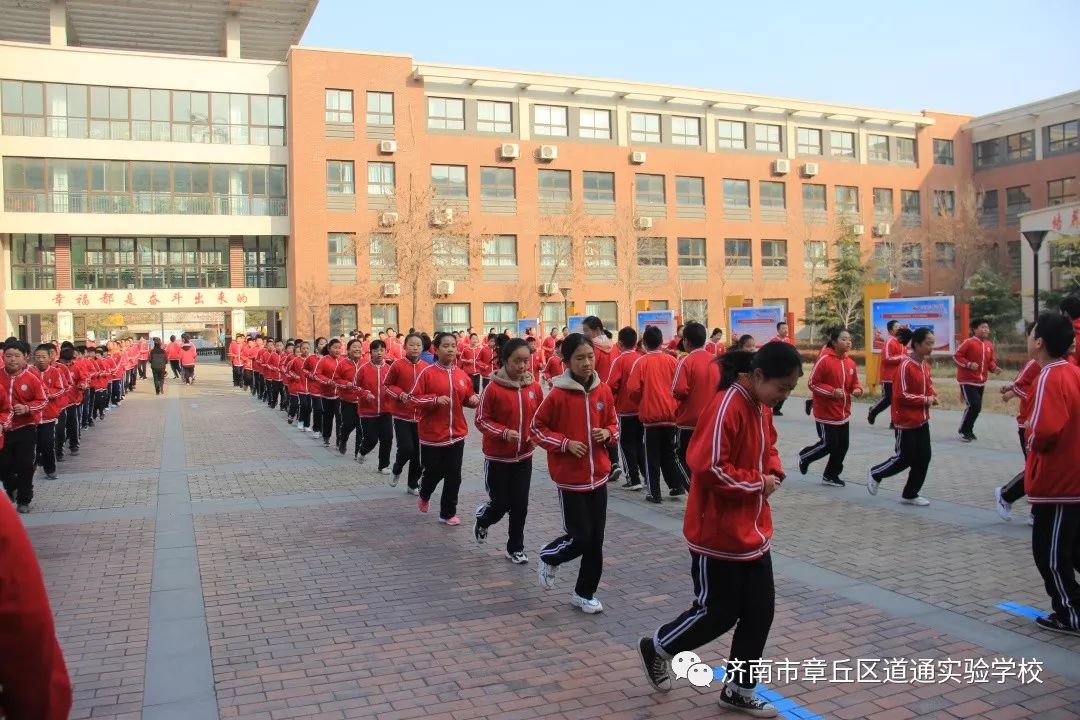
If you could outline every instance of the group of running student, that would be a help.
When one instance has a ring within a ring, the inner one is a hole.
[[[139,378],[145,379],[151,351],[145,341],[136,342],[128,338],[93,347],[65,342],[61,344],[45,343],[34,347],[12,336],[3,343],[3,369],[0,373],[0,474],[5,492],[20,514],[29,512],[34,493],[34,477],[39,466],[49,480],[57,479],[57,464],[65,461],[65,455],[78,456],[83,432],[103,421],[110,409],[119,407],[127,393],[134,390]]]

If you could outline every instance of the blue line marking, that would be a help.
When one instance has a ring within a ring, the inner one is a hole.
[[[786,697],[777,691],[765,687],[759,684],[755,692],[763,699],[773,704],[779,712],[780,716],[789,720],[823,720],[823,718],[794,700]],[[713,670],[715,680],[721,681],[725,678],[726,670],[725,665],[717,665]]]
[[[1046,612],[1029,606],[1022,605],[1012,602],[1001,602],[996,607],[1009,613],[1031,619],[1039,618],[1047,614]]]

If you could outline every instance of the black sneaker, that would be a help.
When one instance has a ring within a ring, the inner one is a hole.
[[[771,718],[778,716],[778,711],[776,707],[754,695],[745,696],[735,690],[725,687],[721,692],[719,703],[722,707],[749,715],[754,717]]]
[[[637,491],[642,489],[644,484],[639,480],[634,480],[629,482],[623,486],[626,490],[631,491]]]
[[[812,410],[813,402],[812,398],[805,400],[805,413],[808,417],[812,414]]]
[[[474,521],[474,525],[473,530],[474,538],[477,543],[483,543],[486,539],[488,535],[488,529],[480,525],[480,520],[478,516]],[[485,506],[481,506],[477,511],[479,514]]]
[[[26,514],[30,512],[30,508],[29,503],[19,503],[17,506],[17,512],[20,514]]]
[[[1080,637],[1080,628],[1075,628],[1064,623],[1053,613],[1043,617],[1039,617],[1035,619],[1035,623],[1040,627],[1051,631],[1076,637]]]
[[[969,434],[961,434],[957,437],[961,442],[968,443],[972,442],[975,439],[973,435]]]
[[[61,463],[65,461],[65,457],[61,454],[58,454],[55,456],[56,462]]]
[[[645,501],[651,503],[658,504],[662,503],[662,497],[656,497],[649,495],[644,496]]]
[[[782,417],[783,415],[783,413],[782,412],[778,410],[774,410],[773,415],[776,417]]]
[[[686,490],[680,487],[669,490],[669,496],[673,498],[679,497],[685,494]]]
[[[845,487],[845,482],[838,477],[833,478],[826,476],[822,476],[822,484],[827,486],[838,487]]]
[[[800,474],[805,475],[807,474],[810,464],[801,458],[801,456],[798,462],[798,467]]]
[[[867,420],[868,424],[872,426],[874,425],[876,420],[876,416],[872,413],[868,413]]]
[[[623,477],[623,473],[621,467],[618,465],[614,465],[611,469],[609,476],[609,482],[616,482]]]
[[[69,454],[72,456],[78,456],[80,451],[78,447],[77,447],[75,448],[70,449]]]
[[[642,636],[637,643],[637,651],[642,663],[648,681],[653,688],[662,692],[669,692],[672,688],[672,683],[669,672],[669,663],[656,652],[652,638]]]
[[[57,479],[57,475],[54,471],[53,473],[46,473],[46,478],[50,480],[54,480]]]

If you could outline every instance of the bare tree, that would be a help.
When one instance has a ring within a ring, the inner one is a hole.
[[[812,226],[804,222],[803,228],[804,244],[803,248],[804,254],[804,271],[809,273],[810,288],[809,307],[813,310],[818,300],[818,293],[828,265],[828,240],[814,240]],[[813,343],[815,339],[816,324],[813,317],[815,313],[811,312],[810,317],[805,317],[804,322],[808,325],[810,334],[810,342]],[[824,252],[820,254],[811,253],[809,243],[818,242],[822,244]]]
[[[596,233],[598,225],[595,217],[586,213],[580,202],[567,206],[566,212],[558,215],[542,216],[540,225],[541,231],[537,251],[539,255],[537,266],[537,291],[543,297],[561,297],[564,307],[564,317],[569,316],[569,284],[574,278],[575,271],[584,265],[586,239]],[[556,296],[543,293],[544,286],[558,286],[560,295]]]
[[[968,280],[990,260],[990,251],[995,247],[989,243],[987,233],[980,223],[982,195],[973,184],[966,182],[936,196],[929,223],[930,237],[933,242],[934,264],[943,271],[936,273],[931,291],[939,289],[966,301]],[[995,257],[993,265],[997,264]]]

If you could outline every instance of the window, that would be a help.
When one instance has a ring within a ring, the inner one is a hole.
[[[902,219],[909,221],[921,222],[921,210],[920,193],[916,190],[901,190],[901,209]]]
[[[661,140],[660,121],[660,114],[655,114],[632,112],[630,115],[630,138],[632,142],[646,142],[659,143]]]
[[[468,192],[465,166],[453,165],[431,165],[431,172],[432,183],[435,189],[436,197],[446,199],[464,199],[468,198]]]
[[[617,263],[615,237],[586,237],[585,242],[585,267],[590,268],[601,268],[614,269]]]
[[[534,105],[534,123],[533,134],[539,136],[567,137],[568,133],[567,124],[567,108],[562,106]]]
[[[1048,142],[1047,147],[1047,153],[1057,153],[1080,149],[1080,119],[1048,126],[1047,131]]]
[[[635,174],[635,203],[645,205],[664,205],[666,201],[665,198],[665,175],[639,174]]]
[[[823,241],[804,241],[804,266],[806,270],[811,271],[823,268],[827,266],[827,244]]]
[[[954,165],[954,158],[953,141],[946,139],[934,139],[933,140],[934,165],[946,165],[950,166]]]
[[[516,327],[518,318],[518,307],[517,303],[483,303],[483,326],[488,327],[493,326],[501,328],[506,327]]]
[[[823,212],[827,210],[826,189],[825,185],[803,183],[803,207],[804,211],[819,211]]]
[[[350,195],[355,194],[354,177],[354,163],[351,161],[327,160],[327,194]]]
[[[480,100],[477,104],[477,132],[503,133],[513,133],[511,103],[507,102]]]
[[[934,190],[934,210],[938,215],[949,216],[953,216],[955,209],[955,192],[951,190]]]
[[[470,305],[466,303],[436,303],[434,307],[434,330],[439,331],[465,331],[471,326],[470,317]]]
[[[755,141],[755,149],[759,151],[772,152],[782,152],[782,139],[781,127],[777,125],[763,124],[756,124],[754,127]]]
[[[328,233],[328,264],[332,267],[356,267],[355,242],[355,237],[353,233]]]
[[[916,163],[916,144],[914,138],[906,138],[898,137],[896,139],[897,159],[899,162]]]
[[[893,214],[893,190],[889,188],[875,188],[873,190],[873,209],[875,216],[891,218]]]
[[[839,131],[830,131],[830,152],[833,157],[840,157],[855,158],[855,136],[853,132]]]
[[[935,266],[942,268],[951,268],[955,267],[956,259],[956,247],[955,243],[949,242],[935,242]]]
[[[1076,186],[1076,177],[1072,177],[1049,181],[1047,184],[1048,205],[1057,205],[1076,200],[1077,195]]]
[[[494,235],[483,239],[482,265],[486,267],[517,267],[516,245],[518,238],[514,235]]]
[[[396,261],[392,239],[389,234],[381,233],[372,233],[369,237],[369,267],[373,270],[387,270],[392,269],[396,266]]]
[[[786,209],[785,183],[772,181],[760,181],[759,186],[761,207],[777,210],[781,210]]]
[[[1007,246],[1009,277],[1015,280],[1019,280],[1022,268],[1021,249],[1021,243],[1018,239],[1017,241],[1008,241]]]
[[[561,327],[566,325],[566,304],[563,302],[542,302],[540,317],[546,328]]]
[[[671,143],[677,145],[700,146],[701,142],[700,131],[701,122],[699,118],[680,116],[672,116],[671,120],[672,124]]]
[[[480,192],[481,199],[502,199],[511,200],[515,199],[515,169],[506,167],[481,167],[480,172],[481,187]]]
[[[977,204],[979,211],[980,219],[986,222],[992,222],[996,223],[998,218],[999,203],[998,190],[988,190],[979,193],[977,200]]]
[[[12,234],[11,239],[12,252],[11,259],[11,288],[17,290],[50,290],[55,288],[55,244],[53,235],[31,234]]]
[[[540,268],[568,268],[572,263],[572,246],[570,237],[560,236],[540,235]]]
[[[683,301],[682,314],[683,322],[695,321],[703,324],[708,325],[708,299],[688,299]]]
[[[395,191],[395,167],[394,163],[382,162],[368,162],[368,187],[367,192],[369,196],[384,196],[388,197],[394,195]]]
[[[905,243],[901,245],[901,256],[902,266],[905,277],[914,280],[922,279],[923,273],[922,244],[917,243]]]
[[[614,172],[584,171],[583,178],[584,202],[615,203],[614,182]]]
[[[761,245],[762,267],[784,268],[788,267],[787,245],[787,240],[770,240],[766,239],[761,241]]]
[[[366,123],[370,126],[394,126],[394,93],[368,91],[367,96],[367,108]]]
[[[676,184],[676,204],[682,206],[704,206],[704,179],[700,177],[676,176],[675,180]]]
[[[849,186],[835,185],[836,208],[837,212],[844,215],[857,215],[859,211],[858,194],[858,188],[854,186]]]
[[[1007,159],[1013,161],[1029,160],[1034,158],[1034,131],[1026,131],[1020,133],[1009,135],[1005,138],[1006,143]]]
[[[590,109],[583,108],[579,112],[579,134],[580,138],[597,139],[611,139],[611,114],[610,110]]]
[[[604,326],[614,328],[618,326],[618,317],[617,303],[613,301],[586,301],[586,315],[596,315],[603,322]]]
[[[870,160],[886,162],[890,160],[889,136],[874,134],[868,134],[867,138],[868,146],[868,156]]]
[[[822,155],[822,140],[821,131],[816,129],[801,128],[797,128],[797,153],[807,155]]]
[[[777,307],[781,308],[784,315],[787,315],[789,308],[789,300],[786,298],[762,298],[761,303],[762,307]]]
[[[723,191],[724,207],[729,208],[750,208],[749,187],[749,180],[731,179],[725,178],[723,181]]]
[[[329,335],[333,337],[341,335],[347,335],[358,328],[357,305],[339,305],[333,304],[329,306]]]
[[[721,148],[738,149],[745,149],[746,145],[746,141],[745,134],[746,124],[743,122],[720,120],[717,125],[717,147]]]
[[[544,202],[569,202],[571,198],[571,172],[567,170],[545,170],[541,169],[538,174],[539,184],[539,201]]]
[[[667,254],[667,239],[663,237],[639,237],[637,240],[637,265],[641,267],[667,267],[668,263]]]
[[[245,287],[272,288],[286,288],[286,238],[282,236],[245,236],[243,240]],[[212,272],[221,279],[221,287],[228,287],[228,246],[226,241],[223,246],[215,243],[215,249],[221,259],[217,269]],[[169,238],[170,246],[173,240]]]
[[[976,167],[985,167],[998,163],[999,143],[997,139],[979,142],[975,144],[975,159]]]
[[[370,306],[371,310],[371,324],[373,330],[385,328],[389,327],[396,328],[400,327],[398,318],[399,314],[397,304],[390,303],[388,304],[373,304]]]
[[[729,238],[725,240],[725,266],[730,267],[746,267],[748,268],[752,266],[751,243],[750,239],[733,239]]]
[[[441,130],[464,130],[465,126],[464,115],[464,100],[456,98],[428,97],[428,129]]]
[[[455,268],[459,269],[468,268],[469,264],[468,247],[468,241],[463,238],[435,236],[432,239],[432,254],[433,264],[438,268]]]
[[[1006,188],[1006,209],[1007,215],[1013,218],[1020,213],[1030,210],[1031,206],[1030,186],[1029,185]]]
[[[353,120],[353,94],[351,90],[326,89],[325,94],[325,121],[330,122],[351,124]]]

